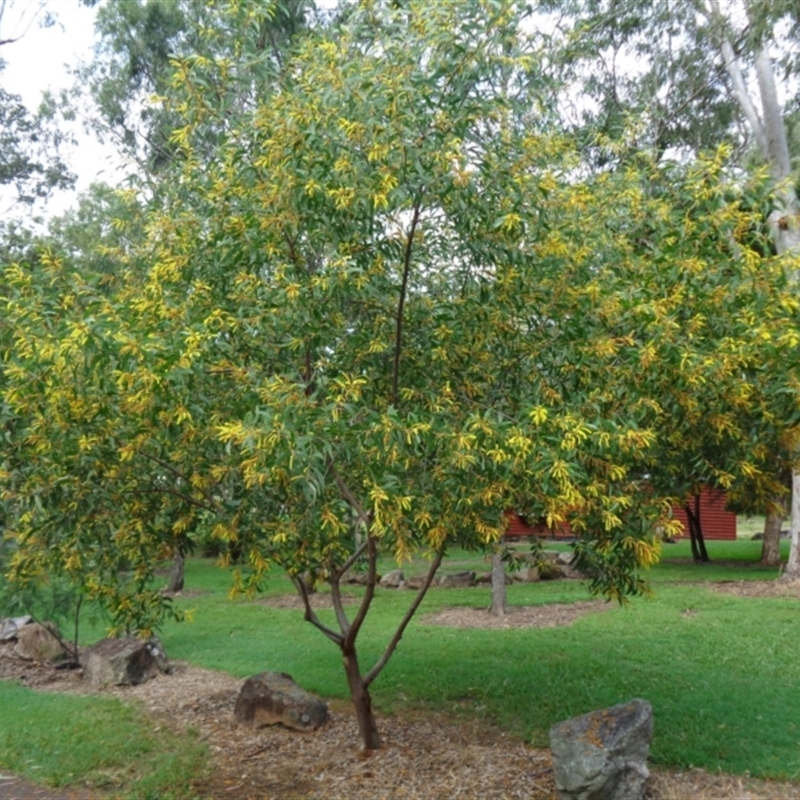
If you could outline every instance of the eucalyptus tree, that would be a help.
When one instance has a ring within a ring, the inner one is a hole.
[[[48,197],[54,189],[71,187],[75,180],[59,152],[66,138],[56,123],[56,106],[51,96],[44,96],[39,108],[32,111],[22,102],[22,98],[0,85],[0,190],[6,190],[6,195],[0,195],[0,213],[6,216],[20,204],[27,206]],[[25,36],[32,24],[53,25],[53,16],[46,10],[47,3],[17,3],[1,0],[0,6],[0,81],[6,63],[3,56],[7,51],[26,46]]]

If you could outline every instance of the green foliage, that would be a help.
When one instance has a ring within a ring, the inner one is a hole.
[[[58,154],[58,150],[64,143],[64,135],[54,123],[54,110],[52,102],[46,97],[37,113],[31,113],[21,101],[21,97],[11,94],[0,86],[0,187],[9,187],[12,194],[4,197],[3,213],[7,214],[17,203],[32,205],[36,200],[46,198],[55,189],[69,188],[74,183],[75,177]]]
[[[102,139],[111,139],[127,157],[134,159],[140,168],[137,178],[155,189],[181,154],[171,136],[173,129],[182,126],[182,112],[161,101],[170,94],[175,67],[191,63],[197,68],[219,63],[223,74],[206,74],[201,84],[210,106],[221,96],[219,82],[229,72],[240,76],[238,103],[248,103],[270,83],[293,37],[304,28],[314,4],[306,0],[213,4],[200,0],[110,0],[99,5],[95,22],[99,40],[94,59],[77,70],[75,93],[81,96],[88,90],[97,107],[91,123]],[[205,125],[195,140],[209,158],[220,136],[220,121]],[[97,0],[81,0],[88,5],[95,5]]]
[[[0,213],[4,218],[19,204],[30,205],[49,196],[54,189],[67,188],[73,185],[75,178],[69,171],[59,151],[67,138],[58,124],[56,103],[50,93],[44,93],[39,108],[32,112],[23,104],[20,96],[10,93],[0,85]],[[0,5],[0,47],[21,42],[34,21],[41,27],[49,27],[55,23],[54,14],[45,8],[45,3],[32,4],[5,0]],[[0,55],[0,79],[7,64]],[[0,225],[1,232],[6,225]]]
[[[456,543],[486,544],[500,536],[503,509],[513,506],[554,523],[566,520],[584,537],[575,549],[597,577],[595,588],[614,596],[642,589],[634,570],[656,558],[652,531],[671,500],[704,479],[724,485],[759,479],[770,439],[793,411],[796,302],[787,292],[783,261],[732,245],[750,222],[725,177],[721,155],[684,170],[656,168],[643,160],[624,171],[577,178],[578,155],[567,142],[539,130],[529,110],[541,81],[539,51],[521,33],[512,9],[442,4],[362,8],[339,34],[300,41],[278,93],[243,114],[209,163],[193,151],[191,129],[204,114],[205,70],[224,72],[224,62],[194,61],[177,75],[190,125],[174,134],[185,155],[184,174],[170,203],[152,215],[141,247],[107,247],[120,266],[111,284],[106,267],[86,262],[74,273],[71,254],[41,253],[36,263],[12,264],[5,273],[4,399],[12,446],[7,452],[5,499],[18,574],[34,577],[51,562],[113,608],[118,625],[152,627],[166,606],[149,588],[154,555],[189,546],[194,529],[238,545],[257,583],[270,561],[321,577],[348,559],[357,530],[401,561],[420,547],[436,551]]]
[[[562,117],[581,139],[594,165],[602,167],[618,162],[621,153],[612,154],[602,146],[605,141],[617,142],[626,156],[645,151],[661,156],[668,153],[691,157],[725,143],[735,150],[739,163],[763,163],[761,154],[754,153],[752,131],[747,131],[720,52],[720,45],[725,36],[735,45],[737,59],[746,76],[756,82],[751,70],[756,54],[766,40],[773,44],[777,80],[787,83],[786,97],[792,97],[791,84],[798,74],[797,44],[800,31],[793,2],[723,3],[720,14],[712,13],[713,4],[662,0],[651,2],[628,2],[623,6],[612,0],[543,0],[542,7],[560,16],[560,33],[552,42],[554,71],[563,89]],[[567,98],[578,87],[586,100],[576,108]],[[787,113],[795,104],[789,100]]]

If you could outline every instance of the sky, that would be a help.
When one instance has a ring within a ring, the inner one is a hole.
[[[76,0],[50,0],[46,7],[57,17],[56,25],[42,29],[35,22],[25,29],[32,13],[39,4],[38,0],[17,0],[6,9],[0,32],[0,38],[11,38],[23,34],[21,40],[2,46],[0,54],[7,64],[0,76],[4,89],[20,96],[27,107],[32,110],[38,106],[42,92],[49,89],[55,93],[72,86],[73,80],[67,67],[76,65],[80,60],[89,61],[92,54],[95,10],[82,5]],[[76,123],[74,133],[80,140],[79,146],[64,153],[71,169],[78,177],[76,191],[60,193],[49,202],[46,208],[37,207],[35,211],[46,216],[61,213],[75,201],[78,192],[87,188],[92,182],[103,180],[112,184],[116,182],[116,167],[118,160],[112,148],[104,146],[84,133],[80,124]]]

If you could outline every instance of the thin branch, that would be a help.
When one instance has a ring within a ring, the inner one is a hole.
[[[219,505],[212,496],[201,488],[193,485],[188,477],[176,467],[168,462],[158,457],[149,454],[139,449],[138,454],[154,462],[170,472],[177,477],[183,480],[201,494],[209,505],[211,510],[218,511]]]
[[[218,512],[220,508],[216,505],[209,505],[176,490],[165,488],[154,487],[150,488],[141,488],[136,490],[132,490],[127,494],[146,493],[156,493],[167,494],[175,496],[188,503],[202,509],[214,512]]]
[[[404,314],[404,308],[407,292],[415,232],[420,218],[422,200],[420,196],[415,203],[413,210],[413,215],[406,243],[403,264],[403,273],[396,315],[396,322],[394,358],[392,381],[392,403],[397,409],[399,397],[399,372],[401,355]]]
[[[339,573],[340,576],[345,574],[355,563],[363,553],[367,546],[369,540],[365,539],[356,549],[355,551],[342,566]]]
[[[341,647],[345,638],[342,635],[322,624],[312,609],[308,592],[303,580],[297,577],[293,577],[292,580],[300,595],[305,607],[305,612],[304,619],[309,622],[317,628],[332,641]]]
[[[375,538],[367,531],[368,575],[366,589],[358,610],[350,626],[343,644],[343,648],[352,649],[360,629],[365,619],[374,596],[377,579],[377,546]]]
[[[41,0],[21,34],[12,38],[0,40],[0,46],[3,45],[17,42],[26,36],[31,27],[46,5],[46,0]],[[0,8],[0,21],[2,21],[6,8],[6,2],[4,0]],[[25,12],[23,12],[20,17],[20,23],[22,23],[25,17]]]
[[[368,530],[371,524],[371,515],[365,511],[361,504],[343,480],[333,464],[332,460],[328,459],[328,465],[331,471],[335,481],[342,494],[350,505],[356,512],[359,518],[366,526]]]
[[[394,636],[378,661],[363,680],[364,688],[368,687],[371,683],[380,673],[390,658],[399,643],[408,624],[421,603],[441,563],[444,552],[443,548],[436,552],[436,556],[432,562],[423,584],[418,591],[414,601],[403,618]]]
[[[332,573],[330,577],[330,581],[332,602],[336,617],[342,634],[346,637],[350,630],[350,622],[344,610],[340,591],[339,576]]]

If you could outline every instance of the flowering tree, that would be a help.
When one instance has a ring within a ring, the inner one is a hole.
[[[2,478],[16,575],[23,577],[57,566],[112,608],[119,627],[155,625],[166,601],[150,589],[153,557],[170,551],[199,519],[245,555],[237,587],[254,589],[271,564],[283,566],[304,601],[306,618],[339,648],[365,748],[380,746],[368,690],[397,647],[449,547],[492,545],[502,534],[505,508],[572,525],[577,558],[593,575],[592,589],[617,598],[645,589],[637,570],[658,558],[657,528],[669,529],[670,494],[651,479],[666,452],[706,424],[699,410],[710,385],[740,387],[712,424],[718,444],[735,443],[718,462],[704,451],[708,469],[722,482],[759,473],[759,451],[745,445],[745,420],[766,430],[789,406],[777,383],[763,399],[753,387],[766,338],[778,360],[796,345],[788,330],[798,307],[785,293],[782,262],[742,251],[736,240],[751,221],[722,181],[723,161],[713,159],[670,180],[647,164],[587,178],[571,145],[549,132],[540,49],[522,31],[514,4],[443,2],[402,4],[364,3],[338,31],[301,40],[277,87],[251,111],[227,118],[213,159],[193,151],[193,127],[219,112],[219,84],[209,95],[205,74],[225,75],[225,64],[195,58],[178,64],[176,100],[187,123],[173,135],[184,157],[170,197],[151,217],[130,271],[102,290],[61,262],[46,263],[44,275],[17,265],[7,270],[4,292],[12,322],[4,330],[4,396],[10,445]],[[356,645],[375,596],[379,553],[429,555],[428,574],[374,665],[361,666]],[[358,563],[367,571],[366,589],[352,617],[341,602],[340,580]],[[308,596],[320,581],[329,584],[336,622],[319,619]]]

